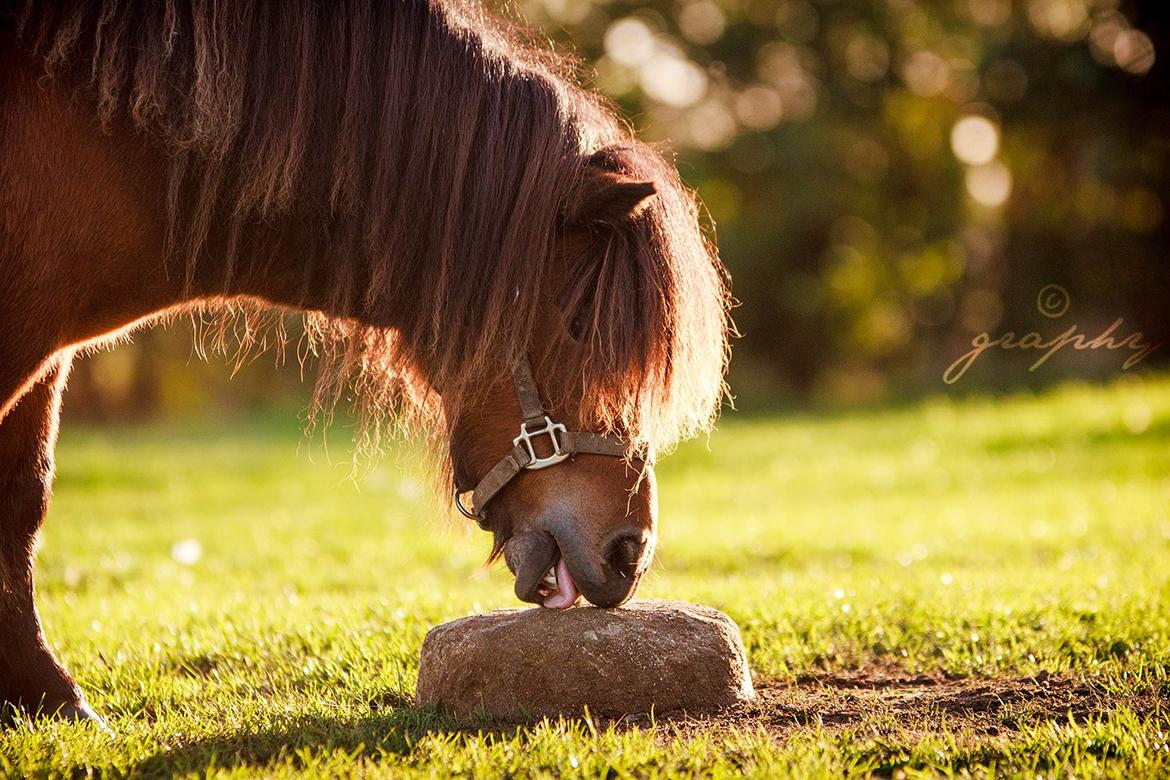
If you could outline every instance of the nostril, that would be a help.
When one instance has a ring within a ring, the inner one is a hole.
[[[614,570],[625,577],[633,577],[639,566],[645,544],[641,530],[630,530],[617,533],[609,542],[606,548],[604,556],[606,563]]]

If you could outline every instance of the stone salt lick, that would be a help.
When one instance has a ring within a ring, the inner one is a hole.
[[[568,609],[516,608],[467,617],[431,629],[423,643],[416,702],[460,715],[484,713],[496,719],[512,721],[548,716],[590,714],[608,718],[647,713],[707,712],[752,700],[754,692],[738,626],[716,609],[682,602],[636,601],[617,609],[582,607]]]

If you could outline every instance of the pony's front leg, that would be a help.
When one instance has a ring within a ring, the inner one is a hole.
[[[66,353],[37,381],[0,422],[0,707],[14,706],[29,713],[76,719],[99,720],[88,706],[76,684],[55,659],[44,638],[34,600],[34,566],[36,538],[49,503],[54,467],[54,456],[60,401],[72,356]]]

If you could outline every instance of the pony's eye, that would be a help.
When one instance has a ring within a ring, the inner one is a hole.
[[[580,343],[584,341],[586,326],[587,328],[586,316],[582,313],[578,313],[569,320],[567,326],[567,331],[570,339],[576,342]]]

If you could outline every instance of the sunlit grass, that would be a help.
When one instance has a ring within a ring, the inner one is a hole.
[[[1121,706],[1084,723],[1056,717],[987,739],[942,720],[930,732],[880,722],[840,729],[809,726],[774,733],[749,727],[594,729],[587,723],[548,723],[506,734],[455,731],[444,717],[410,707],[422,637],[437,622],[514,603],[507,573],[479,568],[488,548],[487,536],[441,520],[410,459],[392,455],[356,486],[346,481],[348,462],[331,465],[290,420],[123,429],[65,430],[59,455],[59,480],[40,555],[40,602],[51,641],[117,735],[109,738],[77,725],[24,725],[0,736],[0,771],[19,776],[96,768],[107,774],[427,773],[637,775],[649,773],[867,773],[974,771],[983,766],[1027,774],[1154,774],[1168,770],[1165,712],[1136,714]],[[727,419],[709,441],[690,444],[660,466],[662,523],[658,563],[640,595],[708,602],[740,621],[756,678],[783,681],[875,663],[916,670],[1008,679],[1042,671],[1090,680],[1117,695],[1166,696],[1170,682],[1170,378],[1147,377],[1102,388],[1067,386],[1038,396],[927,402],[901,408],[833,415]]]

